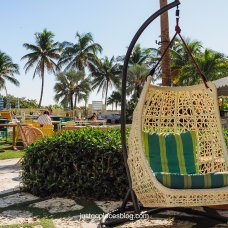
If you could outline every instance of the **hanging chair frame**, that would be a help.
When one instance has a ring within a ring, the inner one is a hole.
[[[171,3],[165,6],[157,11],[146,20],[136,33],[131,42],[126,53],[122,74],[122,86],[121,109],[121,136],[122,150],[125,167],[128,180],[129,188],[124,198],[121,206],[115,210],[108,213],[103,217],[98,226],[102,228],[108,227],[112,227],[126,222],[140,219],[140,216],[147,214],[149,215],[158,213],[165,210],[171,210],[185,213],[190,214],[197,216],[203,216],[208,218],[217,220],[221,222],[228,223],[228,218],[221,216],[213,209],[205,207],[205,211],[201,211],[195,210],[191,208],[152,208],[146,208],[139,204],[137,197],[134,192],[132,188],[132,182],[129,168],[127,160],[128,160],[127,144],[126,133],[126,97],[127,75],[129,60],[136,43],[146,28],[157,18],[164,13],[177,6],[177,14],[176,12],[177,20],[177,24],[175,28],[176,33],[163,53],[161,57],[155,65],[150,72],[150,76],[154,74],[157,67],[166,53],[169,49],[174,41],[175,38],[178,34],[185,47],[202,79],[206,88],[208,88],[207,81],[205,76],[200,69],[180,33],[181,31],[179,25],[179,12],[178,7],[180,4],[180,0],[176,0]],[[113,215],[121,214],[122,213],[133,214],[133,220],[128,218],[123,218],[111,219]],[[132,206],[127,206],[128,202],[132,202]]]

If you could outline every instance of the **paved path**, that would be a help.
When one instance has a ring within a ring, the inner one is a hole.
[[[33,212],[32,207],[45,213],[49,214],[49,222],[56,228],[96,228],[100,220],[97,218],[84,216],[83,218],[79,216],[79,212],[84,210],[84,215],[88,213],[92,207],[102,213],[102,211],[105,213],[116,208],[120,205],[120,202],[106,201],[90,201],[86,204],[80,203],[80,198],[78,201],[72,199],[62,198],[42,199],[27,193],[20,192],[20,165],[17,163],[19,159],[12,159],[8,160],[0,160],[0,227],[5,225],[26,224],[33,224],[32,227],[37,228],[43,228],[41,220]],[[132,227],[136,228],[149,227],[161,228],[174,227],[187,228],[192,227],[196,228],[217,227],[228,227],[228,224],[219,224],[218,222],[204,218],[194,217],[195,216],[186,217],[186,214],[172,211],[166,211],[156,216],[123,225],[122,228],[127,227]],[[222,211],[224,215],[228,216],[228,211]],[[77,213],[75,214],[67,214],[65,213]],[[184,216],[187,219],[183,220]],[[197,208],[201,210],[203,208]]]
[[[20,181],[20,176],[19,178],[20,172],[20,165],[16,163],[20,160],[18,159],[9,159],[7,160],[0,160],[0,195],[11,192],[20,190],[19,189]]]

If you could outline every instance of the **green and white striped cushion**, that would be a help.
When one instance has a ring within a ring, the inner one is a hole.
[[[153,171],[156,172],[189,174],[193,174],[198,172],[198,168],[196,160],[196,148],[197,142],[196,137],[196,133],[192,131],[188,131],[183,133],[177,134],[167,133],[169,134],[159,134],[155,133],[151,134],[144,132],[142,134],[142,138],[144,146],[146,157]]]
[[[218,188],[228,186],[228,172],[221,173],[217,172],[219,173],[198,174],[186,174],[166,173],[154,173],[155,176],[160,183],[169,188],[176,189],[199,189]]]

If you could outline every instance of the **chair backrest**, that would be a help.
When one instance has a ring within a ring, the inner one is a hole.
[[[40,123],[36,121],[33,121],[32,124],[33,127],[40,128]]]
[[[35,122],[31,119],[27,119],[22,122],[25,124],[33,124]]]
[[[10,122],[12,120],[12,116],[10,111],[1,111],[0,113],[2,118],[5,118],[9,120]]]
[[[51,124],[46,124],[44,125],[39,127],[39,128],[42,132],[44,136],[49,136],[53,134],[54,132],[54,126]]]
[[[228,156],[223,133],[222,131],[219,113],[216,88],[214,84],[209,83],[210,88],[206,89],[204,85],[198,85],[186,87],[162,87],[153,85],[149,85],[141,96],[140,100],[142,104],[141,116],[142,122],[142,130],[146,132],[167,133],[165,132],[178,133],[189,131],[195,131],[197,138],[197,162],[199,166],[199,171],[203,173],[213,171],[222,171],[227,170],[228,162]]]
[[[43,133],[37,128],[27,125],[24,126],[19,123],[18,122],[18,126],[19,132],[21,136],[21,138],[23,142],[24,146],[27,146],[31,144],[35,141],[39,139],[44,137]]]

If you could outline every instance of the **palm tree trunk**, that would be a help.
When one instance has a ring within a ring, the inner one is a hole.
[[[105,107],[107,104],[107,99],[108,89],[109,81],[107,81],[106,88],[105,101]]]
[[[78,98],[77,93],[75,93],[74,107],[75,111],[75,113],[73,110],[73,115],[76,116],[77,116],[77,107],[76,109],[77,101],[77,96]]]
[[[167,47],[170,41],[169,34],[169,27],[168,12],[165,13],[160,16],[161,34],[161,54],[163,54]],[[171,65],[170,52],[169,50],[163,58],[162,63],[162,85],[169,86],[171,86]],[[167,5],[167,0],[160,0],[160,6],[161,8]]]
[[[6,92],[6,96],[7,98],[8,94],[6,86],[4,86],[5,92]]]
[[[77,94],[75,92],[74,101],[74,108],[76,108],[76,107],[77,99],[76,101],[77,97]]]
[[[117,110],[118,102],[115,103],[116,107],[116,112]]]
[[[72,111],[73,109],[73,94],[71,94],[70,97],[70,107]]]
[[[42,82],[41,87],[41,92],[40,99],[38,107],[40,108],[41,106],[43,94],[44,84],[44,66],[42,63],[41,72],[41,78]]]
[[[85,117],[87,120],[87,102],[85,100]]]

